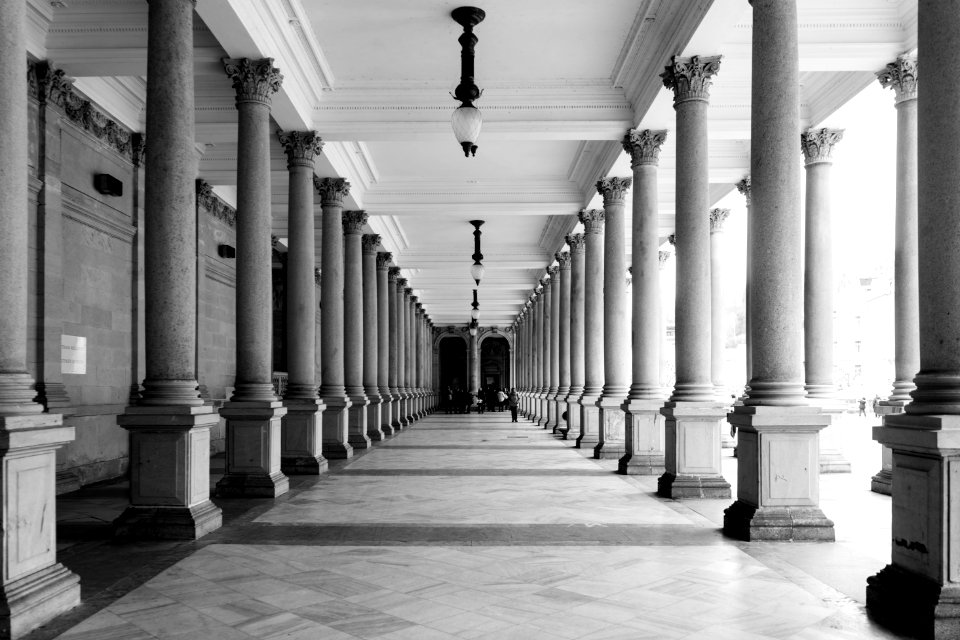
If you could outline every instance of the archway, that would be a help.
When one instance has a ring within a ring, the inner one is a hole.
[[[498,335],[486,335],[480,345],[480,386],[484,388],[492,387],[496,389],[505,388],[509,390],[512,383],[510,376],[510,343],[505,337]]]
[[[439,360],[439,379],[441,391],[450,388],[466,388],[468,381],[468,345],[462,337],[456,336],[448,336],[440,339],[438,348]]]

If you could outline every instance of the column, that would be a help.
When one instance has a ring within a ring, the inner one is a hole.
[[[561,403],[566,394],[566,389],[561,396],[560,379],[561,320],[560,314],[562,291],[560,269],[558,265],[551,270],[551,277],[553,281],[551,303],[551,387],[550,400],[553,417],[552,423],[552,430],[555,435],[560,428],[566,429],[566,423],[562,416],[565,410]]]
[[[567,403],[571,385],[570,369],[571,281],[571,255],[569,251],[560,251],[555,253],[555,258],[558,263],[557,305],[558,327],[558,388],[556,396],[558,419],[558,424],[554,431],[562,433],[565,437],[569,429],[569,415]]]
[[[352,403],[345,390],[344,347],[344,273],[343,200],[349,194],[350,184],[343,178],[314,178],[315,186],[321,197],[322,245],[321,289],[322,293],[321,314],[321,380],[320,395],[326,405],[323,417],[323,454],[329,459],[343,459],[352,457],[353,449],[348,440],[348,414]]]
[[[541,305],[543,320],[542,340],[541,344],[542,356],[542,381],[540,407],[540,415],[543,428],[549,428],[555,421],[555,415],[551,415],[550,410],[552,406],[550,399],[551,391],[552,354],[553,294],[554,272],[551,267],[548,267],[543,281],[544,291],[542,298]]]
[[[236,105],[238,111],[236,293],[236,374],[234,395],[219,412],[226,421],[226,451],[225,474],[217,484],[217,495],[221,497],[275,497],[289,491],[288,479],[281,471],[281,420],[287,410],[275,395],[272,380],[272,291],[270,151],[270,107],[273,94],[279,90],[282,76],[269,59],[254,60],[244,59],[224,60],[224,68],[236,91]]]
[[[804,395],[802,265],[799,156],[795,150],[799,128],[799,76],[796,0],[753,0],[753,61],[751,155],[752,243],[749,247],[751,272],[752,375],[749,396],[727,416],[730,423],[738,428],[738,500],[724,512],[724,534],[746,540],[834,540],[833,524],[819,508],[818,435],[830,418],[817,407],[807,405]]]
[[[882,86],[894,88],[897,115],[896,204],[894,276],[895,378],[891,397],[880,402],[879,410],[883,414],[899,413],[910,400],[910,392],[914,389],[913,378],[920,369],[917,232],[917,67],[915,58],[901,56],[877,75]],[[883,447],[881,470],[871,479],[871,490],[890,496],[892,483],[892,455],[889,447]]]
[[[409,411],[409,405],[410,395],[407,387],[406,362],[408,355],[406,335],[406,279],[398,277],[396,281],[396,314],[397,322],[396,326],[397,346],[397,386],[400,397],[398,406],[400,426],[404,428],[410,426]]]
[[[719,70],[720,56],[681,58],[675,56],[662,75],[664,86],[673,91],[676,117],[676,226],[677,268],[675,313],[676,323],[676,384],[672,395],[661,411],[665,417],[665,472],[658,481],[658,494],[672,498],[701,497],[730,497],[730,486],[722,476],[720,465],[720,432],[725,406],[716,400],[711,379],[710,219],[705,215],[709,207],[707,115],[711,79]]]
[[[415,356],[415,343],[413,330],[414,324],[414,306],[417,298],[413,294],[413,289],[409,287],[404,289],[405,297],[404,313],[405,317],[404,333],[405,343],[405,358],[401,361],[405,364],[406,385],[408,400],[406,407],[406,416],[409,423],[415,422],[417,418],[415,409],[417,394],[414,370]]]
[[[388,267],[388,276],[389,331],[390,336],[389,345],[389,390],[391,398],[391,425],[396,433],[406,425],[402,415],[402,397],[400,389],[400,369],[399,365],[401,340],[400,336],[399,313],[399,296],[403,286],[398,282],[400,269],[396,267]]]
[[[472,393],[476,393],[479,387],[480,372],[479,361],[479,346],[478,335],[468,333],[469,339],[468,347],[469,351],[469,371],[468,390]]]
[[[344,253],[343,320],[344,332],[344,373],[345,391],[351,403],[348,413],[348,442],[356,451],[371,447],[367,424],[368,400],[364,392],[364,311],[362,231],[368,217],[365,211],[343,211],[342,216]]]
[[[391,436],[395,433],[393,423],[394,398],[390,386],[390,362],[391,344],[389,291],[390,287],[388,276],[389,265],[392,259],[392,254],[388,252],[378,252],[376,256],[377,284],[377,327],[378,335],[377,346],[378,372],[377,376],[378,384],[378,392],[381,398],[381,430],[385,437]]]
[[[425,415],[425,394],[423,372],[423,364],[424,360],[423,353],[424,344],[423,335],[423,312],[421,303],[417,302],[415,306],[415,326],[416,356],[414,365],[416,376],[416,386],[419,396],[417,401],[416,416],[419,419]]]
[[[525,302],[518,316],[517,327],[517,354],[516,358],[517,368],[517,378],[514,382],[519,398],[520,403],[518,413],[523,415],[523,398],[525,394],[526,382],[526,351],[527,329],[527,307]]]
[[[287,412],[281,423],[281,469],[286,474],[318,474],[327,470],[327,462],[322,453],[322,413],[325,405],[319,400],[316,373],[316,308],[314,201],[313,176],[315,158],[322,150],[322,142],[317,132],[294,132],[280,133],[279,138],[287,154],[289,178],[287,279],[286,286],[288,383],[284,401]]]
[[[625,240],[626,235],[624,211],[625,196],[632,184],[632,177],[614,177],[601,179],[596,186],[603,198],[605,225],[604,235],[603,296],[603,351],[604,383],[602,395],[598,402],[600,426],[599,441],[594,449],[594,457],[598,459],[611,458],[620,459],[625,453],[625,441],[624,430],[625,416],[622,407],[630,387],[630,362],[631,358],[630,329],[631,325],[625,280],[627,272]]]
[[[752,273],[750,253],[748,250],[747,259],[747,270],[745,292],[746,307],[748,311],[745,316],[745,325],[746,381],[743,394],[739,399],[742,403],[749,393],[749,381],[752,377],[752,325],[749,310],[751,306],[751,273]],[[751,199],[751,176],[747,176],[735,185],[740,194],[744,196],[747,216],[747,247],[752,246],[753,238],[752,226],[753,222]]]
[[[661,258],[659,247],[659,218],[657,180],[659,153],[667,134],[664,130],[641,130],[631,129],[623,139],[623,147],[630,156],[633,174],[632,227],[632,381],[623,409],[625,413],[625,451],[617,466],[621,474],[658,475],[664,473],[664,420],[660,412],[664,400],[660,381],[660,352],[665,332],[662,325],[659,277]]]
[[[580,400],[581,430],[576,447],[594,449],[600,440],[600,410],[598,405],[604,384],[604,350],[603,290],[604,278],[604,210],[600,209],[580,210],[579,218],[585,229],[584,280],[584,360],[585,384],[583,394]]]
[[[375,234],[364,234],[361,238],[362,255],[363,305],[363,375],[364,395],[368,398],[367,417],[367,437],[373,443],[381,441],[386,437],[381,429],[382,421],[382,401],[379,391],[379,329],[377,251],[381,241],[380,236]]]
[[[833,378],[833,314],[833,277],[832,216],[830,206],[830,172],[833,148],[842,138],[843,130],[822,128],[801,133],[801,144],[806,174],[806,204],[804,280],[804,339],[806,395],[812,404],[819,406],[826,412],[839,415],[844,408],[836,401],[836,388]],[[836,445],[831,443],[832,430],[823,430],[820,436],[819,468],[821,473],[851,472],[851,466]]]
[[[566,398],[568,421],[568,427],[564,435],[565,441],[572,434],[575,439],[581,436],[581,416],[580,401],[583,394],[585,379],[584,350],[584,313],[585,251],[586,243],[584,234],[571,234],[565,237],[570,253],[570,339],[570,388]]]
[[[531,348],[533,337],[533,326],[534,322],[533,313],[533,296],[530,296],[524,304],[524,349],[523,353],[524,369],[524,382],[521,394],[521,413],[524,417],[531,418],[530,407],[530,398],[533,385],[533,353]]]
[[[545,317],[546,312],[544,302],[546,294],[546,278],[542,275],[535,290],[534,307],[534,317],[535,321],[533,326],[534,338],[532,346],[534,369],[534,381],[532,412],[531,418],[538,425],[545,421],[543,413],[544,404],[542,400],[546,389],[544,371],[544,360],[546,355],[544,351]]]
[[[718,401],[728,406],[733,404],[726,392],[724,381],[724,360],[726,331],[724,324],[724,308],[722,291],[723,285],[723,268],[722,237],[723,225],[730,212],[729,209],[714,208],[709,211],[710,229],[710,263],[711,285],[711,379]],[[736,443],[725,427],[720,429],[721,448],[734,448]]]

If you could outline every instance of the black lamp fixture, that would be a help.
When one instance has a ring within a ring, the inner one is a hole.
[[[478,287],[484,274],[484,268],[481,262],[483,258],[480,242],[481,235],[480,226],[484,224],[484,220],[473,220],[469,223],[475,227],[473,234],[474,236],[475,246],[473,255],[471,256],[474,262],[470,269],[471,275]]]
[[[465,6],[454,9],[451,13],[452,18],[463,27],[464,33],[457,39],[461,45],[461,79],[453,94],[454,99],[461,101],[461,105],[454,111],[452,118],[453,131],[464,152],[466,158],[475,155],[478,148],[476,142],[479,135],[482,123],[481,113],[472,103],[481,96],[482,92],[474,82],[474,49],[478,39],[473,33],[473,27],[485,19],[485,11],[475,7]]]
[[[477,289],[473,289],[473,301],[471,305],[472,306],[471,317],[474,322],[478,322],[480,314],[479,308],[478,297],[477,298],[478,293]]]

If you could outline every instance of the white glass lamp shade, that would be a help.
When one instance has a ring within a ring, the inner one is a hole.
[[[463,148],[466,156],[469,156],[471,152],[475,153],[476,147],[476,142],[480,133],[482,122],[482,118],[480,110],[473,106],[463,105],[454,110],[452,117],[452,127],[456,138]]]
[[[471,311],[471,315],[472,319],[476,321],[479,320],[480,313],[479,309],[474,309]]]
[[[485,271],[483,264],[473,264],[470,269],[471,276],[475,281],[478,286],[482,279]]]
[[[471,323],[469,327],[469,333],[472,337],[477,335],[478,328],[476,324]]]

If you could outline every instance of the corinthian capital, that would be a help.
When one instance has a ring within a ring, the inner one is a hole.
[[[313,169],[315,157],[320,154],[323,148],[322,138],[314,131],[293,131],[287,132],[277,131],[278,139],[283,146],[288,158],[288,168],[299,166]]]
[[[555,255],[559,265],[559,269],[562,271],[569,271],[571,268],[571,256],[570,252],[557,252]]]
[[[362,228],[366,223],[369,215],[361,209],[356,211],[346,211],[342,212],[342,219],[343,229],[345,234],[358,234],[362,232]]]
[[[245,102],[252,102],[270,105],[273,94],[279,90],[283,77],[279,70],[273,66],[273,58],[267,58],[256,60],[251,60],[247,58],[231,59],[223,58],[222,62],[226,73],[231,79],[237,94],[236,101],[238,105]]]
[[[676,247],[676,234],[674,233],[675,234],[670,234],[667,238],[668,241],[671,246]]]
[[[565,239],[570,248],[571,255],[576,254],[583,254],[585,250],[585,238],[584,234],[569,234]]]
[[[392,266],[388,268],[388,280],[395,283],[399,279],[400,271],[399,267]]]
[[[396,279],[396,287],[397,293],[403,295],[406,289],[407,280],[404,278],[398,276]]]
[[[547,269],[547,273],[549,276],[549,284],[553,284],[556,280],[557,274],[559,271],[559,266],[549,266]]]
[[[623,204],[626,192],[632,184],[632,177],[613,177],[600,179],[596,185],[598,191],[602,196],[605,207],[614,204]]]
[[[918,66],[916,57],[900,55],[895,62],[888,63],[883,71],[877,73],[878,80],[884,88],[891,87],[895,90],[895,103],[917,99],[917,76]]]
[[[729,215],[730,213],[730,209],[716,208],[712,208],[709,213],[711,233],[722,231],[723,224]]]
[[[389,265],[392,260],[392,253],[388,252],[377,252],[377,258],[376,265],[378,271],[384,271],[388,269]]]
[[[578,217],[579,221],[584,225],[585,233],[590,234],[599,234],[603,232],[605,220],[605,213],[603,209],[584,209],[579,212]]]
[[[832,153],[834,146],[842,140],[844,130],[821,128],[822,129],[811,130],[801,133],[801,147],[806,165],[832,162]]]
[[[667,136],[667,130],[645,130],[629,129],[622,141],[623,148],[631,157],[633,168],[643,165],[658,165],[660,149]]]
[[[665,87],[674,91],[674,107],[683,102],[694,100],[709,101],[709,89],[712,83],[711,77],[719,71],[721,56],[712,56],[708,57],[694,56],[687,58],[672,56],[670,64],[665,67],[665,71],[660,76]]]
[[[350,184],[345,178],[319,178],[314,175],[314,186],[320,195],[322,206],[329,206],[342,207],[344,198],[349,194]]]
[[[736,187],[740,194],[744,195],[748,208],[751,204],[751,188],[752,188],[750,176],[745,176],[743,179],[736,183]]]
[[[377,253],[377,249],[381,242],[381,237],[377,234],[364,234],[361,238],[362,253],[372,255]]]

